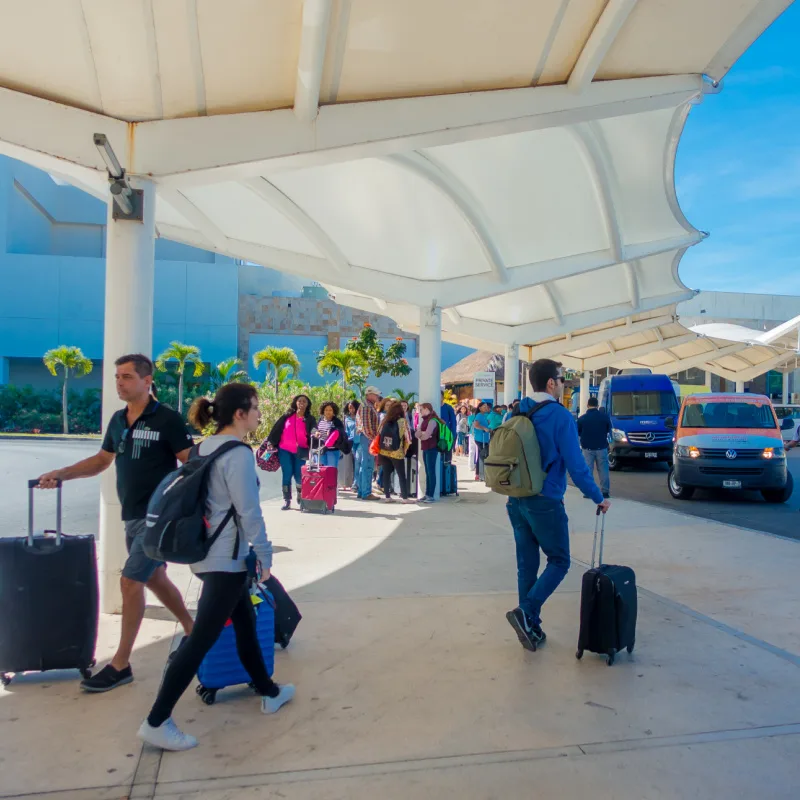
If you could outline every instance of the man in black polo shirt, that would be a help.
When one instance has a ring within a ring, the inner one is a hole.
[[[145,586],[150,589],[182,625],[187,636],[192,630],[193,621],[176,586],[167,577],[165,563],[148,558],[142,550],[147,506],[152,493],[164,477],[176,468],[176,459],[182,462],[187,460],[193,440],[182,419],[176,412],[160,404],[150,395],[153,378],[153,362],[143,354],[124,355],[115,361],[117,394],[127,405],[111,417],[100,451],[96,455],[67,467],[44,474],[39,479],[39,488],[55,488],[57,482],[98,475],[116,461],[116,481],[126,535],[126,543],[129,555],[122,572],[121,587],[123,601],[120,643],[116,653],[107,666],[80,684],[85,691],[95,693],[107,691],[133,681],[133,675],[129,660],[145,611]]]
[[[597,397],[590,397],[587,404],[587,412],[578,419],[578,428],[583,456],[592,475],[596,464],[599,481],[604,498],[610,498],[610,482],[608,452],[608,437],[612,431],[612,424],[610,418],[604,410],[599,410]]]

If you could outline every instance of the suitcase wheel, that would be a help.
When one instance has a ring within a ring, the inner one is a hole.
[[[81,676],[85,679],[91,678],[92,674],[91,666],[95,666],[93,662],[89,667],[81,668],[80,671]]]
[[[582,649],[578,649],[575,655],[576,659],[580,660],[582,657],[584,652]]]
[[[628,645],[626,649],[627,649],[628,654],[632,654],[632,653],[634,649],[634,643],[632,643]]]
[[[2,673],[0,676],[0,683],[4,687],[8,686],[12,680],[12,675],[8,673]]]
[[[615,652],[612,651],[607,654],[606,662],[609,667],[613,665],[615,660]]]
[[[207,705],[214,705],[217,691],[213,689],[208,689],[201,684],[196,687],[196,692],[203,702]]]

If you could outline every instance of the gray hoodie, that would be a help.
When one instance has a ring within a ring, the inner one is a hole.
[[[268,538],[260,505],[259,490],[254,456],[251,450],[238,446],[221,456],[210,466],[207,507],[207,515],[210,532],[215,531],[232,505],[236,511],[234,519],[228,522],[203,561],[190,565],[193,573],[218,572],[246,572],[245,557],[248,552],[248,543],[252,544],[264,570],[272,566],[272,545]],[[199,454],[206,457],[224,443],[238,440],[234,435],[213,435],[199,444]],[[232,558],[236,535],[240,535],[238,560]]]

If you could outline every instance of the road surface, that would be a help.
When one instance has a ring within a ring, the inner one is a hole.
[[[648,504],[669,508],[692,515],[746,528],[779,535],[800,540],[800,450],[789,453],[789,466],[794,478],[794,493],[788,502],[783,504],[767,504],[759,493],[697,490],[691,501],[680,501],[672,498],[667,487],[668,468],[663,464],[645,465],[611,473],[611,487],[612,503],[614,497],[640,501]]]

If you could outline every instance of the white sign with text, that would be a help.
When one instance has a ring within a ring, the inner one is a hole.
[[[475,372],[473,382],[473,395],[475,398],[482,399],[494,398],[495,394],[495,372]]]

